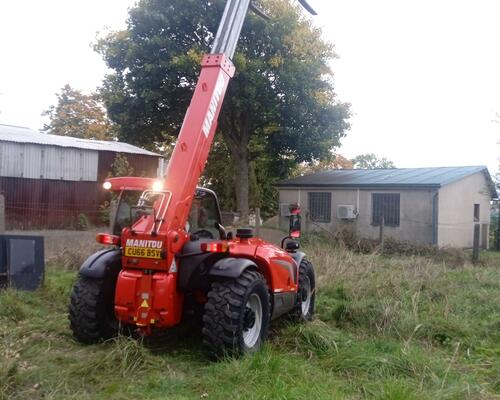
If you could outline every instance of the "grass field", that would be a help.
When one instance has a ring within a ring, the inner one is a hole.
[[[68,326],[67,313],[68,296],[77,272],[54,264],[48,267],[44,288],[34,294],[7,290],[0,293],[0,399],[308,399],[500,399],[500,257],[493,253],[484,254],[481,266],[463,265],[455,260],[356,254],[324,242],[304,245],[317,270],[318,281],[317,316],[312,323],[291,326],[284,320],[274,321],[267,345],[261,352],[238,360],[210,361],[202,348],[198,330],[184,327],[143,343],[123,337],[99,345],[83,346],[73,340]]]

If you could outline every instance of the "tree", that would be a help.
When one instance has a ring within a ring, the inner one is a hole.
[[[352,164],[353,164],[353,168],[362,169],[377,169],[396,168],[395,164],[390,160],[384,157],[378,158],[375,154],[371,153],[363,154],[357,156],[351,160]]]
[[[296,166],[293,171],[291,175],[295,177],[296,176],[301,176],[318,172],[323,170],[346,169],[352,169],[353,167],[352,161],[343,156],[339,154],[336,154],[329,158],[322,160],[315,160],[309,163],[302,163]]]
[[[109,177],[117,177],[134,176],[134,168],[130,164],[127,158],[124,154],[117,153],[113,162],[111,165],[111,169],[108,174]]]
[[[236,207],[245,218],[252,198],[258,203],[270,195],[262,192],[257,196],[249,195],[253,175],[257,188],[267,191],[273,190],[269,182],[286,177],[291,168],[298,163],[324,158],[332,148],[339,145],[339,140],[348,128],[349,106],[336,100],[329,63],[334,54],[332,45],[322,40],[320,30],[313,27],[310,21],[302,16],[298,8],[283,0],[266,0],[262,5],[273,18],[272,24],[250,13],[245,22],[235,56],[236,76],[230,83],[219,119],[218,130],[219,154],[223,149],[231,161],[225,163],[225,172],[230,166]],[[168,136],[177,136],[197,80],[201,55],[208,52],[225,4],[225,0],[142,0],[131,10],[126,31],[112,33],[98,41],[96,48],[103,56],[112,73],[105,78],[102,91],[110,116],[119,126],[119,137],[126,141],[154,149],[160,147]],[[207,181],[221,181],[225,175],[212,168]],[[272,171],[272,176],[261,173],[263,168]]]
[[[95,93],[88,95],[83,94],[81,91],[74,89],[67,83],[57,95],[57,105],[51,107],[42,113],[42,116],[48,116],[50,120],[49,124],[45,124],[43,130],[55,135],[69,136],[87,139],[106,140],[112,140],[115,136],[115,128],[106,115],[106,111],[99,96]]]

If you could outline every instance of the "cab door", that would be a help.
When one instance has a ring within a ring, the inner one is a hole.
[[[221,224],[221,215],[217,197],[213,191],[205,188],[197,188],[192,204],[186,225],[186,231],[189,233],[194,234],[202,238],[213,239],[220,239],[220,234],[216,226],[216,224]]]

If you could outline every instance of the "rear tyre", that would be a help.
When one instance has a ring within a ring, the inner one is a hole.
[[[119,331],[119,324],[114,313],[114,298],[116,278],[110,277],[102,279],[93,279],[80,275],[74,286],[70,297],[69,313],[70,327],[73,332],[74,337],[79,341],[83,343],[89,344],[108,339],[117,335]]]
[[[316,293],[315,284],[315,274],[313,265],[307,260],[303,259],[300,264],[299,269],[299,275],[298,290],[297,303],[294,309],[290,313],[290,317],[296,321],[308,321],[312,319],[315,308],[315,297]]]
[[[245,353],[257,351],[261,346],[267,335],[270,318],[270,299],[268,290],[265,280],[261,274],[252,270],[246,270],[237,278],[220,282],[214,282],[208,295],[208,301],[205,306],[205,312],[203,318],[203,342],[216,357],[225,356],[238,356]]]

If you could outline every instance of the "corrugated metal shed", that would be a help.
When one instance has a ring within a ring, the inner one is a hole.
[[[74,227],[80,215],[84,214],[90,221],[96,224],[100,223],[100,206],[109,200],[109,193],[101,188],[102,181],[108,176],[118,153],[124,153],[136,176],[157,177],[163,160],[160,155],[124,143],[86,140],[60,136],[43,134],[29,129],[4,125],[0,125],[0,193],[5,196],[6,221],[8,229],[19,228],[65,228]]]
[[[65,136],[54,135],[41,133],[28,128],[9,125],[0,124],[0,141],[4,141],[18,143],[29,143],[43,145],[57,146],[61,147],[92,150],[99,151],[108,151],[120,153],[141,154],[155,156],[160,156],[160,155],[138,147],[125,143],[114,141],[105,141],[82,139]]]
[[[497,194],[492,181],[490,174],[485,166],[463,166],[459,167],[410,168],[390,169],[377,169],[369,170],[363,169],[341,170],[332,170],[324,171],[279,182],[276,187],[372,187],[381,188],[385,187],[390,188],[437,188],[464,178],[470,175],[480,172],[484,173],[491,187],[490,187],[492,198],[496,198]]]
[[[6,224],[9,229],[47,228],[66,228],[75,227],[79,214],[85,214],[93,224],[101,224],[99,208],[105,201],[109,201],[110,193],[102,188],[102,182],[107,176],[117,153],[104,151],[91,153],[99,154],[98,167],[98,175],[96,181],[82,181],[76,180],[72,181],[57,179],[36,179],[13,177],[0,177],[0,193],[5,196],[6,216]],[[134,169],[134,175],[141,176],[155,177],[159,160],[155,157],[137,154],[128,154],[127,158],[130,164]]]
[[[7,177],[27,178],[36,179],[52,179],[70,181],[97,181],[99,151],[71,148],[66,148],[54,146],[46,146],[28,143],[19,143],[4,141],[0,141],[0,176]]]

